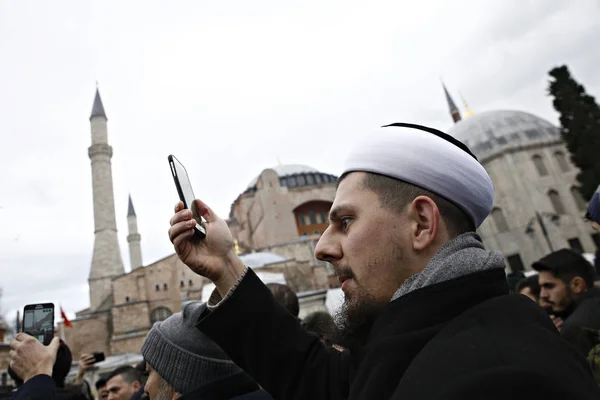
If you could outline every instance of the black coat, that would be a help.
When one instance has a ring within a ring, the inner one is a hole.
[[[561,328],[561,335],[568,341],[576,347],[583,356],[587,356],[589,352],[596,342],[598,336],[596,332],[600,331],[600,289],[593,288],[583,294],[583,296],[576,303],[576,307],[572,313],[564,320],[564,324]]]
[[[50,376],[42,374],[33,377],[18,388],[12,395],[12,400],[85,400],[86,396],[82,392],[80,386],[68,388],[56,388],[54,381]]]
[[[584,359],[562,339],[544,311],[524,295],[509,295],[504,270],[498,269],[475,273],[414,291],[388,304],[373,325],[366,346],[341,353],[324,346],[316,335],[306,332],[294,317],[275,302],[269,291],[250,270],[229,298],[214,311],[205,313],[199,320],[198,328],[220,345],[238,365],[247,371],[276,399],[397,399],[401,400],[464,399],[599,399],[600,393]]]

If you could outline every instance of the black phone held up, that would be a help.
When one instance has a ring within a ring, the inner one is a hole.
[[[169,154],[168,159],[171,171],[179,197],[186,209],[190,209],[195,198],[189,178],[186,169],[176,157]],[[196,236],[202,239],[206,236],[206,231],[204,227],[197,222],[194,230]],[[200,216],[194,215],[196,221],[200,220]]]
[[[39,340],[42,344],[47,345],[51,342],[54,336],[54,303],[41,303],[39,304],[29,304],[24,307],[23,320],[23,332],[32,336]]]
[[[92,354],[94,357],[94,363],[97,363],[105,360],[105,354],[102,352],[95,352]]]

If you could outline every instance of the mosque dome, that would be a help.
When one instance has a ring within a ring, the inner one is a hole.
[[[333,175],[323,173],[312,167],[300,164],[281,164],[271,168],[276,172],[280,179],[281,186],[294,187],[306,186],[310,185],[334,182],[338,179]],[[247,192],[251,192],[256,190],[256,185],[260,176],[260,174],[251,181],[247,188]]]
[[[559,129],[546,120],[526,112],[509,110],[499,110],[497,111],[488,111],[474,114],[468,118],[457,122],[447,133],[466,144],[478,158],[489,156],[506,147],[522,146],[543,141],[560,139]]]

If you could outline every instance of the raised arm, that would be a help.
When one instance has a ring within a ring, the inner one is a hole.
[[[236,363],[256,379],[258,383],[278,399],[344,399],[348,397],[351,366],[350,355],[324,346],[316,335],[311,334],[304,330],[297,319],[275,302],[269,290],[250,269],[246,269],[235,253],[231,234],[225,222],[217,217],[204,203],[196,199],[194,214],[204,217],[207,236],[202,240],[196,240],[193,236],[194,219],[191,212],[183,209],[182,203],[177,204],[169,232],[170,238],[180,259],[195,272],[212,280],[224,298],[216,309],[206,313],[198,323],[198,327],[224,349]]]

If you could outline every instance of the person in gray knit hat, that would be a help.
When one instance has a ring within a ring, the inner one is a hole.
[[[149,374],[145,389],[151,400],[192,399],[272,399],[267,393],[261,390],[255,381],[232,361],[219,346],[198,330],[195,326],[198,319],[207,308],[204,302],[185,302],[182,307],[182,312],[175,314],[163,321],[156,322],[148,334],[142,347],[142,352]]]

